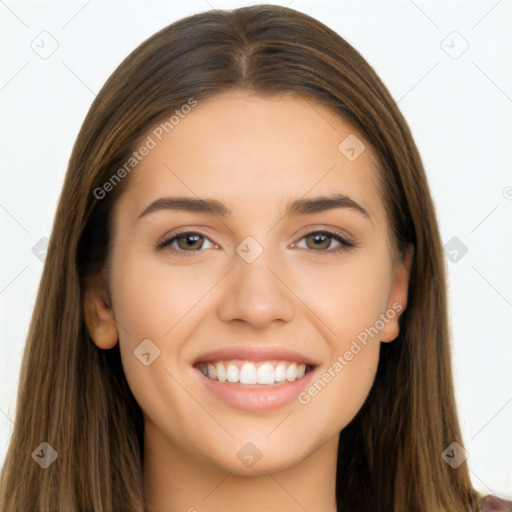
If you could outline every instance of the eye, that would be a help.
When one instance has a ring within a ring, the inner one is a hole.
[[[204,249],[213,248],[218,248],[219,246],[211,241],[209,238],[199,233],[191,231],[186,231],[179,233],[173,232],[166,236],[156,244],[157,249],[160,250],[167,248],[179,256],[184,256],[194,254]],[[294,247],[309,249],[318,254],[336,254],[357,246],[340,234],[324,230],[317,230],[308,233],[301,237],[299,241],[306,240],[306,247],[300,247],[294,243],[291,245]],[[333,239],[338,245],[338,247],[332,248]],[[205,248],[205,240],[207,245]]]
[[[166,236],[163,240],[159,241],[156,245],[159,250],[163,249],[167,247],[171,250],[179,255],[186,255],[183,253],[193,253],[198,252],[202,249],[219,247],[217,245],[212,243],[207,237],[195,232],[188,232],[172,233]],[[210,243],[210,247],[204,247],[206,239]]]
[[[355,247],[355,245],[339,234],[324,230],[316,230],[318,231],[313,231],[303,236],[300,240],[306,240],[306,249],[310,249],[319,254],[338,253]],[[331,247],[333,239],[338,245],[338,247],[333,249]],[[293,244],[291,245],[295,246],[297,245]]]

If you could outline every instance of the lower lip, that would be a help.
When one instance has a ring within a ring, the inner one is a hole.
[[[205,376],[201,371],[196,369],[197,372],[207,388],[215,395],[229,405],[236,408],[249,411],[257,411],[276,410],[291,402],[298,397],[299,393],[310,384],[312,377],[313,371],[308,372],[303,378],[295,381],[282,383],[265,387],[249,387],[251,386],[225,382],[223,383]]]

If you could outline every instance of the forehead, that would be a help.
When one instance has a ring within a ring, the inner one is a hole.
[[[137,216],[148,203],[166,195],[218,197],[240,213],[244,210],[255,213],[259,209],[280,208],[291,199],[335,193],[345,194],[363,205],[376,218],[382,216],[383,208],[378,193],[376,175],[376,160],[370,147],[360,134],[337,114],[317,102],[295,95],[263,97],[240,92],[227,92],[200,102],[186,114],[173,118],[173,123],[166,123],[172,114],[146,131],[140,141],[152,147],[132,171],[128,187],[121,199],[121,203],[130,203],[130,210]]]

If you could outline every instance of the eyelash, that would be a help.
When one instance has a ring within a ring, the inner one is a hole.
[[[316,254],[323,255],[333,254],[335,255],[346,250],[357,247],[356,244],[349,241],[340,234],[326,230],[313,230],[315,231],[308,232],[301,236],[299,241],[312,235],[321,234],[333,239],[341,244],[341,246],[335,249],[326,249],[322,250],[306,249],[312,251]],[[182,257],[196,254],[203,251],[203,249],[191,250],[190,251],[173,249],[169,246],[181,235],[197,235],[211,241],[208,237],[198,232],[192,231],[184,231],[180,232],[174,232],[169,234],[156,244],[157,250],[162,250],[167,247],[178,256]]]

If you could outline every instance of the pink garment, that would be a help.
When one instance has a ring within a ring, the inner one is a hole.
[[[480,512],[512,512],[512,502],[496,496],[492,495],[487,495],[482,498],[480,505]]]

